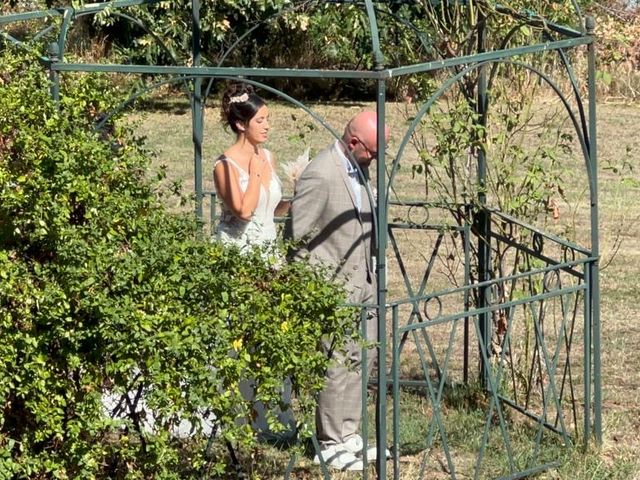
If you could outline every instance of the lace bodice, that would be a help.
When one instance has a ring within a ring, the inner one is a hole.
[[[261,245],[272,242],[276,239],[276,230],[274,220],[275,210],[282,198],[282,192],[281,183],[274,170],[271,161],[271,155],[268,150],[264,150],[271,169],[271,179],[268,189],[261,185],[258,203],[250,220],[246,221],[237,217],[223,205],[223,210],[217,230],[217,235],[222,241],[236,244],[240,246],[253,245]],[[245,193],[249,180],[249,174],[232,159],[223,155],[215,162],[227,162],[237,169],[240,187]]]

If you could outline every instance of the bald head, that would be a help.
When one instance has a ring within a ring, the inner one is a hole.
[[[351,153],[356,162],[363,166],[368,166],[377,155],[377,114],[373,111],[364,111],[357,114],[350,120],[345,129],[343,137],[343,141],[346,147]],[[385,126],[385,144],[388,140],[389,136],[389,129]]]

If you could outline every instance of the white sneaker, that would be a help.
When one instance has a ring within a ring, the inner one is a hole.
[[[320,455],[327,466],[340,470],[346,470],[351,471],[358,470],[362,471],[364,468],[364,463],[351,452],[345,449],[343,444],[335,444],[337,445],[332,445],[321,451]],[[320,459],[318,455],[316,455],[313,460],[315,464],[321,464]]]
[[[363,442],[361,435],[356,434],[350,438],[345,442],[341,444],[345,450],[349,451],[357,457],[360,458],[364,457]],[[367,462],[375,461],[377,458],[377,448],[374,444],[374,446],[369,446],[366,451]],[[387,459],[391,458],[390,450],[385,449],[385,454]]]

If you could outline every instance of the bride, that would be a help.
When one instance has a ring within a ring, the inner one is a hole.
[[[286,215],[290,202],[282,200],[281,184],[275,170],[275,160],[272,154],[261,146],[267,139],[269,128],[269,111],[263,99],[256,95],[250,85],[233,84],[225,91],[222,101],[222,119],[236,134],[236,142],[217,159],[214,168],[214,179],[217,192],[223,203],[223,214],[217,230],[221,241],[244,247],[256,245],[267,245],[276,241],[275,215]],[[137,399],[135,392],[127,392],[125,396],[111,392],[104,395],[102,400],[104,413],[112,418],[125,418],[125,405],[135,405],[136,413],[142,416],[144,430],[150,432],[154,430],[156,422],[154,414],[142,399]],[[252,427],[259,433],[270,435],[263,404],[254,401],[255,418]],[[187,420],[182,420],[172,429],[171,434],[179,438],[187,438],[193,433],[193,425]],[[296,426],[290,410],[276,412],[281,424],[291,429]],[[240,390],[246,400],[254,399],[254,384],[249,380],[243,380],[240,384]],[[202,432],[206,437],[215,431],[215,419],[201,416]],[[290,405],[291,387],[289,379],[284,379],[283,402]]]
[[[222,120],[236,135],[236,141],[216,161],[214,167],[214,180],[217,193],[223,204],[223,211],[216,231],[221,241],[237,245],[242,248],[254,246],[267,246],[275,242],[277,234],[273,216],[286,215],[290,202],[282,200],[282,186],[276,172],[274,154],[261,146],[267,139],[270,128],[268,108],[263,99],[255,94],[252,85],[232,84],[222,95]],[[251,426],[260,434],[267,437],[271,436],[264,406],[261,402],[255,400],[254,381],[244,379],[240,384],[240,390],[244,398],[252,401],[255,412]],[[296,425],[290,409],[284,411],[276,412],[279,422],[290,430]],[[289,379],[284,379],[283,392],[283,403],[291,404],[291,385]]]
[[[218,237],[224,242],[235,243],[241,247],[267,244],[276,240],[276,230],[273,216],[286,214],[289,207],[289,201],[283,201],[281,183],[275,171],[275,160],[273,154],[261,146],[267,139],[270,128],[269,121],[269,110],[263,99],[255,94],[252,86],[244,84],[232,84],[224,93],[222,100],[222,120],[236,135],[236,141],[216,160],[214,168],[214,180],[217,193],[223,204],[223,210],[217,230]]]

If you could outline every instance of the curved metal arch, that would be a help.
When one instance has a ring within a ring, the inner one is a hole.
[[[493,5],[496,11],[502,11],[502,13],[507,13],[511,15],[515,14],[520,15],[526,18],[531,18],[536,17],[545,24],[549,28],[561,31],[568,32],[568,27],[564,24],[562,25],[549,21],[544,17],[531,10],[525,10],[517,11],[507,5],[496,2]],[[582,22],[583,18],[582,11],[576,0],[570,0],[576,17],[575,19],[581,35],[585,33],[585,27]]]
[[[589,181],[590,195],[592,200],[595,195],[595,186],[593,182],[592,173],[591,169],[589,165],[590,161],[590,152],[589,133],[585,126],[579,123],[574,112],[571,107],[569,101],[560,88],[547,74],[532,66],[516,61],[503,61],[500,63],[508,63],[526,69],[539,76],[556,94],[563,104],[572,123],[580,144],[585,162],[585,166],[587,173],[587,177]],[[581,105],[580,99],[578,96],[578,105]]]
[[[226,51],[216,65],[220,68],[226,60],[229,54],[234,51],[236,47],[258,28],[267,23],[279,18],[285,14],[293,12],[302,7],[313,3],[320,4],[320,0],[313,0],[292,5],[290,8],[286,8],[266,19],[259,21],[240,36]],[[370,30],[372,37],[372,53],[375,59],[381,63],[383,56],[380,50],[380,46],[377,22],[375,14],[377,9],[373,6],[372,0],[364,0],[365,6],[365,12],[369,20]]]
[[[0,36],[15,46],[20,48],[29,53],[37,55],[39,61],[43,66],[48,67],[52,62],[50,57],[42,55],[33,48],[28,45],[28,43],[23,42],[10,35],[0,31]]]
[[[508,45],[511,40],[515,35],[523,26],[522,23],[511,28],[507,33],[503,39],[502,43],[500,45],[500,50],[506,50]],[[493,80],[496,75],[497,71],[498,63],[495,63],[492,67],[490,72],[488,76],[487,88],[490,89],[493,83]]]
[[[164,85],[194,80],[202,77],[196,75],[175,77],[154,83],[134,93],[101,118],[101,120],[95,126],[96,131],[102,129],[107,122],[116,114],[124,110],[126,106],[132,103],[143,95]],[[279,91],[260,82],[247,79],[227,76],[211,77],[210,82],[217,80],[236,80],[251,84],[269,91],[293,103],[304,110],[331,133],[336,139],[340,139],[338,133],[336,132],[318,116],[300,102]],[[206,100],[201,108],[205,109]]]
[[[104,10],[106,7],[99,9],[77,10],[73,7],[64,7],[64,8],[33,12],[34,18],[53,18],[58,16],[62,17],[62,23],[58,37],[59,55],[60,60],[64,60],[68,35],[73,23],[73,20],[98,13]],[[178,63],[177,59],[174,54],[166,45],[157,34],[150,30],[146,24],[138,18],[114,9],[109,15],[122,18],[136,25],[142,29],[153,38],[165,53],[173,60],[174,64]],[[1,31],[0,35],[6,38],[14,44],[24,46],[25,43]],[[34,36],[34,40],[48,33],[56,27],[49,25]],[[41,58],[48,60],[45,56]]]
[[[447,80],[428,100],[419,111],[410,125],[405,136],[402,141],[395,159],[394,160],[388,182],[387,191],[387,209],[388,207],[389,190],[399,166],[400,159],[413,133],[416,129],[420,121],[429,110],[434,103],[461,78],[468,73],[485,65],[492,63],[505,63],[510,64],[524,68],[539,76],[556,94],[564,106],[577,134],[585,161],[591,200],[595,199],[595,186],[591,168],[589,168],[590,156],[588,142],[588,131],[582,131],[569,102],[555,82],[549,78],[546,74],[531,66],[524,63],[505,59],[482,62],[469,66]]]
[[[35,53],[34,49],[28,45],[31,43],[38,40],[56,28],[56,25],[48,25],[38,32],[27,42],[20,40],[5,32],[0,32],[0,37],[2,37],[14,45],[21,48],[30,53]],[[47,65],[51,62],[49,57],[38,54],[39,59],[42,64]],[[56,17],[55,13],[48,15],[44,15],[37,17],[47,19]],[[59,16],[59,12],[55,11]],[[4,25],[1,22],[0,25]]]
[[[241,42],[258,28],[268,22],[270,22],[286,14],[301,8],[312,2],[302,2],[275,14],[269,18],[257,23],[235,41],[227,50],[218,62],[216,66],[221,67],[229,55]],[[412,23],[391,12],[386,11],[374,6],[375,12],[382,15],[386,15],[392,18],[398,23],[403,25],[414,32],[426,52],[433,43],[425,33]],[[213,79],[211,79],[208,84],[204,94],[205,99],[208,97],[213,85]],[[415,1],[416,5],[421,4]]]
[[[193,75],[195,76],[186,76],[174,77],[157,82],[136,92],[124,101],[119,104],[113,109],[102,117],[100,121],[95,126],[95,130],[101,130],[111,117],[112,118],[116,114],[124,110],[125,107],[147,93],[164,85],[175,83],[184,82],[201,77]]]
[[[93,11],[84,11],[78,12],[72,7],[68,7],[64,9],[63,18],[63,24],[59,36],[58,44],[60,49],[60,60],[64,60],[64,55],[68,34],[72,26],[72,21],[87,16],[94,15],[99,12]],[[109,14],[124,19],[141,28],[155,40],[160,47],[172,60],[174,64],[178,64],[177,58],[161,39],[161,38],[148,28],[144,22],[138,18],[119,11],[114,11]],[[172,82],[162,81],[152,84],[149,88],[143,89],[140,93],[136,92],[129,101],[123,103],[122,108],[135,100],[145,93],[154,89],[159,86]]]
[[[235,80],[250,84],[265,90],[295,105],[303,110],[322,126],[337,140],[341,140],[341,135],[329,125],[317,114],[303,103],[281,91],[259,81],[231,76],[220,76],[216,77],[212,77],[212,80]],[[104,116],[95,128],[98,129],[102,128],[107,121],[117,113],[123,110],[126,106],[147,93],[164,85],[192,80],[202,77],[195,75],[190,76],[174,77],[157,82],[137,92],[121,103]]]
[[[32,41],[36,41],[48,34],[48,33],[54,29],[54,25],[49,25],[36,34],[31,40]]]
[[[178,65],[178,60],[174,54],[158,36],[145,25],[142,21],[135,17],[119,12],[113,12],[112,15],[123,18],[138,26],[150,35],[158,44],[164,52],[168,54],[173,61],[174,64]],[[80,18],[86,16],[94,14],[96,12],[82,12],[75,18]],[[187,89],[187,94],[191,93]]]
[[[164,52],[168,54],[175,64],[178,64],[177,59],[173,53],[160,38],[152,31],[148,28],[146,24],[136,17],[117,11],[112,11],[109,15],[122,18],[141,28],[155,40]],[[95,15],[96,12],[90,11],[88,12],[80,12],[69,18],[65,17],[63,24],[67,26],[60,33],[60,37],[59,41],[61,52],[60,58],[63,59],[64,49],[66,43],[68,32],[71,26],[71,19],[78,19],[84,17],[84,16]],[[64,10],[73,10],[70,6]]]
[[[579,89],[577,84],[577,80],[563,49],[556,49],[569,76],[570,81],[577,98],[579,98]],[[520,24],[513,27],[507,34],[500,45],[500,50],[507,50],[508,44],[518,31],[524,25]],[[492,67],[489,75],[488,84],[488,89],[490,89],[497,71],[498,63],[496,62]],[[554,41],[548,31],[543,30],[542,33],[543,38],[547,41]],[[582,108],[581,110],[581,116],[584,116]],[[586,132],[586,127],[584,124],[583,128]]]
[[[568,76],[575,98],[581,125],[583,132],[588,132],[588,127],[579,89],[578,82],[573,68],[564,50],[559,48],[557,52],[561,62]],[[510,40],[521,27],[521,24],[512,28],[508,33],[501,45],[501,49],[506,49]],[[492,86],[497,73],[498,61],[492,67],[489,75],[488,84],[488,90],[490,90]],[[552,39],[548,31],[542,31],[543,37],[544,38],[551,41]],[[587,147],[591,146],[587,143]]]
[[[250,84],[265,90],[293,104],[302,109],[331,133],[334,138],[339,139],[339,134],[317,114],[304,104],[298,100],[277,89],[259,81],[241,77],[222,75],[217,77],[213,77],[214,79],[235,80],[239,82]]]
[[[573,68],[570,63],[568,58],[564,51],[561,49],[557,51],[561,61],[564,66],[567,73],[569,77],[570,82],[573,91],[581,121],[582,128],[584,132],[588,132],[588,126],[585,113],[582,102],[577,79]],[[591,149],[591,144],[586,145],[589,147],[589,152]]]
[[[584,17],[583,13],[581,8],[576,0],[571,0],[571,2],[576,12],[576,14],[578,18],[582,33],[586,33],[586,28],[582,21]]]
[[[431,39],[429,35],[425,32],[421,30],[413,23],[407,20],[392,12],[386,11],[374,6],[376,13],[388,16],[394,19],[396,23],[401,24],[413,31],[418,38],[423,48],[426,50],[435,43]],[[421,5],[421,4],[415,1],[416,5]]]
[[[259,81],[231,76],[220,76],[212,79],[221,79],[241,81],[263,89],[295,105],[304,111],[322,126],[333,136],[335,140],[340,141],[345,147],[345,152],[353,159],[342,139],[342,136],[319,116],[303,103],[281,91]],[[373,232],[377,230],[378,221],[375,207],[376,203],[375,196],[369,182],[364,181],[366,178],[359,164],[354,161],[353,163],[356,168],[359,177],[362,181],[372,212],[373,226],[372,224]]]
[[[158,36],[146,26],[146,24],[137,18],[130,15],[119,12],[113,12],[112,15],[123,18],[129,21],[143,29],[146,32],[156,41],[165,53],[167,53],[176,65],[178,63],[177,59],[174,54]],[[89,13],[81,15],[89,15]]]
[[[268,22],[275,20],[287,14],[295,11],[299,8],[318,0],[312,0],[312,1],[295,4],[288,8],[286,8],[266,19],[264,19],[256,23],[239,37],[236,40],[225,52],[221,57],[216,66],[218,67],[222,67],[227,58],[244,39],[254,32],[257,29]]]
[[[58,38],[59,57],[60,61],[63,61],[66,48],[66,43],[68,32],[71,27],[71,23],[75,16],[75,9],[72,7],[64,7],[62,15],[62,23]]]
[[[266,19],[261,20],[255,24],[240,36],[236,40],[225,52],[221,57],[216,66],[222,67],[227,58],[243,40],[260,27],[269,22],[276,20],[282,16],[283,16],[307,5],[318,2],[318,0],[312,0],[295,4],[288,8],[286,8]]]

